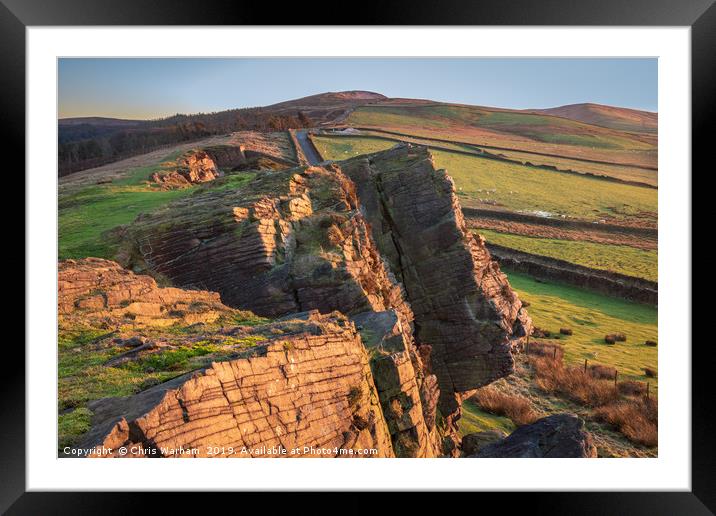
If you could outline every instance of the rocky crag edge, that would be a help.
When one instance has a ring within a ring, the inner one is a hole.
[[[338,163],[261,173],[250,184],[235,190],[205,191],[138,219],[121,232],[122,246],[117,258],[124,266],[182,287],[217,291],[226,305],[274,318],[307,317],[313,326],[320,320],[324,335],[320,342],[302,337],[306,353],[299,359],[288,354],[297,344],[279,340],[254,357],[225,361],[140,393],[125,401],[101,400],[92,405],[95,416],[87,444],[135,442],[156,450],[163,436],[172,435],[172,444],[196,445],[220,434],[224,443],[257,445],[277,442],[286,447],[299,442],[353,450],[356,444],[378,446],[381,456],[459,456],[460,439],[457,430],[461,401],[480,387],[513,372],[512,347],[520,346],[532,331],[529,317],[481,240],[467,232],[451,178],[443,170],[436,170],[427,148],[402,144],[391,150]],[[356,380],[341,383],[346,374],[314,360],[327,340],[339,361],[354,363]],[[108,301],[96,300],[97,307],[72,298],[63,304],[77,310],[104,310]],[[287,376],[285,365],[307,368],[310,382]],[[328,390],[337,394],[319,410],[315,402]],[[296,425],[307,420],[306,412],[313,414],[311,430]],[[271,382],[286,383],[285,391],[270,389]],[[205,435],[191,429],[214,427],[218,430]],[[268,381],[269,371],[282,371],[282,377]],[[316,435],[328,432],[333,436],[323,443]],[[341,414],[331,418],[325,415],[327,409]],[[368,360],[360,357],[355,338]],[[208,405],[218,413],[206,417]],[[318,314],[334,314],[329,322]],[[319,392],[311,389],[325,381]],[[217,398],[226,403],[217,408]]]

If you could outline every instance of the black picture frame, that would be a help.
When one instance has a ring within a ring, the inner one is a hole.
[[[610,0],[588,1],[562,0],[514,0],[507,2],[495,0],[464,2],[456,0],[426,1],[363,2],[348,15],[335,16],[342,24],[329,19],[341,5],[313,1],[307,10],[306,4],[244,3],[224,1],[168,0],[141,1],[137,0],[0,0],[0,116],[9,132],[5,140],[6,148],[25,149],[25,31],[27,26],[116,25],[321,25],[373,25],[556,25],[691,26],[692,60],[692,145],[693,168],[710,164],[711,130],[716,114],[713,101],[716,88],[716,8],[713,0]],[[531,511],[548,511],[553,514],[713,514],[716,509],[716,465],[714,450],[716,428],[710,415],[714,392],[710,373],[715,365],[710,342],[701,342],[701,346],[692,346],[692,492],[552,493],[479,493],[479,503]],[[3,362],[13,365],[3,368],[0,410],[0,510],[9,514],[71,514],[79,513],[124,514],[150,506],[154,494],[98,493],[51,493],[25,492],[25,355],[19,345],[6,342]],[[334,511],[358,512],[362,506],[368,508],[364,495],[353,493],[325,506]],[[206,507],[206,499],[200,496],[181,496],[181,505],[186,510],[193,506]],[[411,510],[410,504],[422,504],[423,497],[414,496],[401,510]],[[26,154],[15,152],[12,165],[17,169]],[[240,503],[245,507],[254,503],[249,494],[241,494]],[[297,506],[312,503],[294,495],[290,503]],[[689,345],[689,336],[685,336],[684,349]]]

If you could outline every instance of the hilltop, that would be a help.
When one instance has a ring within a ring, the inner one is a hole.
[[[556,116],[604,127],[623,131],[656,133],[658,128],[658,113],[591,103],[580,103],[550,108],[528,110],[529,112]]]
[[[83,124],[113,127],[125,127],[138,125],[144,121],[142,120],[133,120],[102,117],[76,117],[72,118],[62,118],[58,119],[58,126],[74,126]]]

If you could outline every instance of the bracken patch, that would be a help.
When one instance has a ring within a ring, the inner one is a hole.
[[[592,407],[598,407],[617,400],[618,393],[614,386],[613,382],[596,378],[589,374],[585,374],[583,368],[565,366],[559,359],[543,358],[531,358],[530,362],[535,372],[535,383],[540,390],[549,393],[557,393],[580,404]]]
[[[639,400],[623,400],[596,409],[594,414],[596,419],[616,426],[620,432],[633,442],[651,447],[658,445],[658,422],[657,403],[652,399],[641,399]]]
[[[534,423],[539,418],[539,414],[533,409],[531,403],[526,398],[519,396],[506,394],[491,386],[486,386],[477,391],[473,398],[482,409],[488,412],[498,415],[506,416],[518,426]]]

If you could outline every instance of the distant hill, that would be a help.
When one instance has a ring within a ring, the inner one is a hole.
[[[545,109],[538,109],[528,110],[529,112],[556,116],[599,126],[623,131],[656,133],[658,126],[658,113],[590,103],[580,103]]]
[[[151,151],[163,146],[241,130],[276,131],[335,123],[345,118],[353,108],[382,100],[387,98],[379,93],[357,90],[324,93],[278,103],[271,106],[234,109],[211,113],[179,114],[156,120],[131,120],[102,117],[67,118],[58,120],[59,166],[59,176]]]
[[[352,91],[334,92],[328,92],[282,102],[267,106],[265,109],[273,109],[309,107],[328,106],[342,106],[354,104],[364,104],[368,101],[384,100],[388,98],[381,94],[369,91],[351,90]]]
[[[315,124],[335,123],[346,117],[353,108],[388,99],[384,95],[369,91],[354,90],[339,92],[329,92],[287,101],[264,107],[264,110],[276,113],[293,112],[302,112],[313,120]]]
[[[58,126],[65,126],[90,125],[113,127],[129,127],[138,125],[144,122],[143,120],[132,120],[102,117],[75,117],[73,118],[64,118],[58,119]]]
[[[344,124],[358,129],[373,130],[480,146],[504,152],[520,152],[512,158],[567,168],[574,164],[558,162],[557,158],[588,160],[601,163],[645,167],[651,170],[657,166],[657,151],[656,114],[621,108],[601,106],[588,112],[601,114],[600,123],[618,124],[629,129],[617,129],[547,112],[542,113],[537,110],[520,110],[441,102],[419,99],[392,98],[356,107],[351,111]],[[554,158],[547,161],[545,155]],[[651,114],[653,121],[647,123]]]

